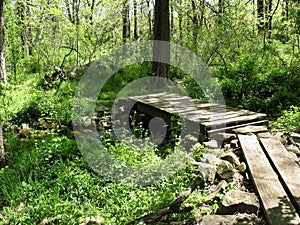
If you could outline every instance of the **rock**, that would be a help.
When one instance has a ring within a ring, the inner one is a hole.
[[[244,183],[244,176],[239,173],[240,172],[235,172],[233,176],[233,180],[236,181],[236,184],[239,189],[242,188],[242,187]]]
[[[274,136],[270,133],[268,132],[265,132],[257,134],[257,137],[260,138],[271,138]]]
[[[204,153],[202,156],[201,162],[207,163],[214,164],[216,165],[220,163],[222,161],[214,154],[208,153]]]
[[[239,166],[240,164],[240,162],[237,156],[232,152],[226,152],[222,154],[220,158],[220,159],[225,160],[229,162],[235,166]]]
[[[229,144],[225,144],[224,147],[225,150],[227,151],[231,149],[231,145]]]
[[[258,126],[248,125],[250,126],[240,127],[242,128],[233,129],[233,132],[241,134],[255,133],[255,134],[257,133],[266,132],[268,131],[267,126]]]
[[[259,224],[259,220],[256,215],[252,214],[236,214],[234,215],[206,215],[204,216],[202,222],[201,221],[200,225],[236,225],[240,224],[249,225]]]
[[[283,145],[286,145],[287,144],[287,140],[285,136],[282,132],[277,132],[274,137],[278,139]]]
[[[217,167],[217,174],[223,179],[228,180],[232,179],[233,176],[235,172],[235,170],[233,166],[230,162],[223,160],[222,160],[220,164]]]
[[[243,213],[252,213],[256,214],[258,210],[259,206],[259,201],[257,197],[254,193],[245,192],[240,190],[229,190],[225,195],[222,201],[222,204],[218,211],[218,213],[223,214],[233,214],[238,212]]]
[[[23,136],[27,137],[32,134],[32,131],[28,124],[23,123],[22,125],[21,123],[21,128],[19,130],[19,134]]]
[[[300,134],[299,133],[295,133],[293,132],[290,136],[293,140],[294,142],[299,143],[300,143]]]
[[[241,172],[245,172],[247,167],[246,166],[246,165],[243,161],[241,164],[237,166],[237,169]]]
[[[293,145],[290,145],[286,146],[286,149],[290,152],[292,152],[297,155],[300,155],[300,150],[297,146]]]
[[[210,182],[214,181],[216,175],[217,169],[218,168],[214,165],[208,163],[198,162],[197,161],[198,165],[198,168],[203,177]]]
[[[228,143],[232,140],[236,139],[238,137],[234,134],[226,133],[215,133],[217,134],[213,134],[212,137],[214,139],[218,141],[223,143],[226,142],[224,143]]]
[[[185,149],[190,150],[194,145],[198,143],[198,139],[195,137],[189,134],[185,136],[182,141],[182,145],[183,145]]]
[[[208,148],[213,149],[215,149],[219,148],[219,143],[215,140],[213,139],[207,142],[203,142],[203,145]]]
[[[221,180],[212,191],[205,199],[206,202],[211,201],[214,197],[215,199],[216,195],[226,188],[227,184],[228,183],[224,180]]]
[[[240,142],[236,139],[235,139],[230,142],[231,148],[235,149],[239,147],[238,143]]]

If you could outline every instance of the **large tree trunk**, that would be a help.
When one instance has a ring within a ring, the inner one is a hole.
[[[129,6],[130,2],[128,0],[124,0],[123,5],[122,20],[123,18],[123,31],[122,35],[123,39],[123,43],[126,43],[126,41],[130,36],[130,23],[129,12],[130,4]]]
[[[6,75],[5,58],[5,54],[4,35],[5,35],[4,32],[5,29],[4,24],[4,1],[2,0],[0,0],[0,74],[1,82],[6,83],[7,83]]]
[[[163,41],[166,43],[162,44],[154,41],[153,50],[153,58],[152,71],[152,75],[169,79],[170,77],[170,43],[169,45],[170,39],[170,23],[169,0],[155,0],[154,25],[154,40]],[[157,85],[162,86],[167,85],[160,83]],[[162,81],[159,78],[158,81]],[[164,61],[165,63],[161,62]]]

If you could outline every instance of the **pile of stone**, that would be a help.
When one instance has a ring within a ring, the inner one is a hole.
[[[201,143],[205,146],[205,151],[200,161],[192,161],[191,164],[197,167],[202,175],[211,185],[209,189],[209,194],[207,195],[205,200],[206,204],[201,207],[198,211],[205,211],[208,213],[202,219],[200,224],[205,225],[228,224],[264,224],[261,218],[257,216],[260,211],[260,206],[258,197],[246,171],[247,167],[243,159],[236,134],[230,133],[219,133],[213,135],[208,142]],[[213,202],[216,197],[224,194],[216,215],[212,215],[209,205]],[[229,183],[233,183],[234,181],[236,189],[228,190]],[[194,139],[190,136],[186,136],[184,142],[190,142]],[[201,144],[195,142],[193,148],[197,148]]]

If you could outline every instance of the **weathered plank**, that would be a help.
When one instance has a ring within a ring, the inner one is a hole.
[[[262,119],[266,117],[266,115],[261,113],[256,113],[252,115],[241,116],[234,118],[219,120],[218,121],[204,122],[203,125],[205,125],[207,127],[216,127],[225,124],[235,124],[244,122],[257,120]]]
[[[268,160],[255,135],[244,135],[238,134],[238,138],[242,147],[244,156],[248,165],[253,181],[261,199],[266,218],[269,223],[273,225],[294,224],[300,224],[300,220],[299,216],[296,211],[289,199],[276,174]]]
[[[291,196],[289,196],[294,204],[295,207],[300,215],[300,168],[298,164],[293,160],[288,152],[279,140],[275,138],[261,138],[260,140],[270,159],[273,164],[278,172],[278,173],[285,185],[287,189]]]
[[[208,133],[209,134],[217,133],[227,131],[231,130],[229,131],[232,131],[234,129],[242,127],[246,126],[244,125],[246,124],[241,124],[239,125],[229,126],[222,128],[209,130]],[[264,125],[268,123],[268,120],[259,120],[261,121],[250,122],[252,123],[247,123],[247,125]]]
[[[244,134],[251,133],[255,133],[268,132],[268,130],[267,126],[259,126],[247,125],[247,126],[239,128],[237,128],[233,130],[232,131],[236,133]]]

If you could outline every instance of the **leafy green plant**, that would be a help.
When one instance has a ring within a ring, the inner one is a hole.
[[[275,129],[279,129],[284,131],[285,133],[289,134],[295,129],[299,129],[300,127],[300,107],[295,106],[291,106],[289,110],[283,110],[282,115],[282,116],[277,119],[274,123]]]

